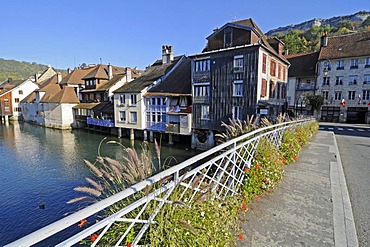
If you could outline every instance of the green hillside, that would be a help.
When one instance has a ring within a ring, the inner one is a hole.
[[[290,30],[287,34],[281,33],[277,33],[275,36],[282,40],[285,43],[284,50],[289,52],[287,54],[295,54],[309,52],[318,51],[320,47],[320,38],[324,32],[327,32],[328,36],[335,36],[347,34],[357,32],[363,32],[370,31],[370,15],[367,19],[362,22],[356,21],[344,21],[340,22],[335,26],[326,25],[324,26],[314,26],[307,30]]]
[[[0,58],[0,82],[1,82],[9,78],[16,79],[26,79],[34,75],[39,72],[46,70],[48,66],[46,65],[38,64],[34,62],[31,63],[22,61],[22,62],[17,61],[13,60],[7,60]]]

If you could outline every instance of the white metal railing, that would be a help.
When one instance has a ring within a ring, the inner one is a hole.
[[[48,238],[52,238],[56,234],[88,217],[96,215],[111,206],[122,200],[135,197],[130,203],[119,211],[102,219],[94,224],[72,236],[67,236],[65,240],[56,246],[70,246],[79,242],[95,233],[99,233],[98,237],[91,246],[97,245],[101,239],[116,222],[127,222],[127,227],[118,242],[110,244],[116,246],[121,246],[125,243],[125,239],[134,226],[137,232],[131,246],[137,246],[151,224],[155,224],[155,218],[165,203],[173,204],[169,198],[176,186],[182,186],[182,192],[175,201],[192,202],[196,196],[212,191],[214,196],[221,198],[235,195],[242,184],[244,176],[243,168],[251,166],[256,149],[261,138],[265,137],[276,146],[280,146],[284,131],[288,128],[293,128],[298,125],[309,123],[314,120],[307,119],[283,123],[261,128],[217,146],[153,176],[126,189],[108,198],[102,200],[66,217],[5,246],[30,246]],[[148,212],[148,207],[151,203],[155,203],[155,209]],[[146,191],[150,186],[154,189],[150,192]],[[207,190],[203,187],[207,183]]]

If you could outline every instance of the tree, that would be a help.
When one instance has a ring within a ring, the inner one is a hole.
[[[370,15],[362,22],[361,26],[366,28],[366,27],[370,26]]]
[[[311,105],[312,109],[314,112],[314,116],[316,116],[317,112],[319,112],[321,110],[321,106],[324,104],[324,100],[323,96],[319,95],[306,95],[306,100],[307,100],[309,105]]]

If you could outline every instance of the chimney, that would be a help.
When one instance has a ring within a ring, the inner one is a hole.
[[[7,82],[10,83],[12,82],[12,78],[8,78]]]
[[[321,37],[321,47],[327,47],[328,41],[327,32],[325,31]]]
[[[162,64],[166,64],[171,63],[174,59],[173,51],[172,46],[167,45],[163,45],[162,48]]]
[[[110,63],[108,65],[108,80],[111,80],[113,76],[112,67]]]
[[[39,79],[37,72],[35,75],[35,83],[38,83],[38,79]]]
[[[126,70],[126,82],[130,82],[132,80],[131,75],[131,68],[127,67]]]
[[[62,76],[61,73],[57,73],[57,84],[60,84],[62,80]]]
[[[69,68],[67,68],[67,74],[70,74],[71,73],[71,69]]]

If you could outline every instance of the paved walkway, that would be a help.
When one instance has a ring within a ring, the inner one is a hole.
[[[307,147],[303,148],[297,162],[286,166],[284,179],[276,189],[261,196],[261,200],[251,202],[243,226],[244,232],[242,240],[238,240],[236,247],[253,246],[321,246],[343,246],[356,247],[358,244],[349,197],[338,150],[333,132],[319,131],[311,140]]]

